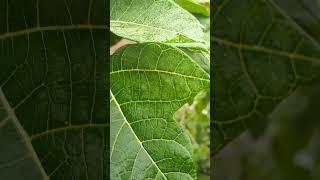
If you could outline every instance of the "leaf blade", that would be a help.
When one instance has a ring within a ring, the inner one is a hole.
[[[258,134],[262,132],[268,115],[278,103],[293,92],[297,87],[310,80],[319,76],[319,46],[314,42],[317,37],[312,32],[320,27],[318,23],[314,24],[307,24],[314,21],[314,17],[310,19],[308,9],[303,8],[304,1],[290,1],[290,6],[286,6],[289,1],[281,0],[276,2],[271,0],[265,1],[245,1],[241,4],[232,0],[230,1],[218,1],[215,5],[217,10],[214,15],[214,20],[216,29],[211,39],[216,51],[217,60],[215,66],[215,79],[214,84],[215,88],[214,95],[216,99],[214,121],[214,137],[216,144],[214,148],[216,152],[227,143],[247,129],[250,128],[254,134]],[[227,32],[227,28],[233,30]],[[299,15],[294,14],[299,11]],[[310,7],[311,1],[308,2]]]
[[[147,43],[145,44],[129,45],[116,52],[113,56],[111,62],[111,90],[113,94],[112,98],[118,103],[111,106],[120,108],[123,115],[130,130],[136,136],[124,136],[129,133],[120,133],[119,129],[123,128],[124,123],[118,121],[123,118],[119,117],[120,112],[112,109],[111,119],[112,123],[111,134],[111,143],[115,144],[112,148],[115,152],[111,158],[111,166],[114,170],[112,178],[128,178],[133,177],[140,179],[162,177],[163,179],[178,178],[184,178],[191,179],[195,178],[195,170],[191,155],[191,145],[188,137],[177,124],[173,117],[174,112],[193,97],[201,89],[209,86],[209,74],[203,70],[200,66],[192,61],[188,56],[178,49],[164,44]],[[129,153],[122,153],[128,144],[131,148]],[[188,88],[189,85],[189,90],[183,90],[180,95],[178,92],[184,88]],[[165,66],[170,60],[173,66]],[[146,172],[142,170],[148,167],[151,169]],[[139,164],[139,166],[132,166],[132,164]],[[115,141],[116,137],[122,140]],[[121,161],[124,164],[118,165]],[[145,150],[140,151],[141,148]]]
[[[110,27],[112,32],[120,36],[134,41],[143,42],[169,42],[173,43],[176,42],[180,43],[197,42],[203,42],[203,35],[201,25],[197,20],[197,19],[170,0],[150,1],[145,1],[123,0],[121,1],[111,0]]]
[[[211,2],[207,2],[203,3],[192,0],[175,0],[175,2],[185,9],[192,13],[199,14],[206,16],[210,16],[210,10],[209,5],[204,5],[205,3],[209,4]]]
[[[107,48],[105,41],[107,27],[105,23],[105,9],[107,5],[106,1],[93,0],[76,3],[69,1],[57,0],[59,1],[4,1],[0,3],[0,41],[1,45],[0,56],[1,71],[0,76],[0,84],[2,91],[16,115],[19,122],[25,131],[47,175],[52,179],[80,179],[84,178],[103,179],[107,178],[107,150],[106,146],[107,126],[106,118],[107,114],[106,109],[100,109],[96,106],[107,108],[109,103],[103,102],[107,97],[105,90],[106,86],[105,49]],[[12,175],[20,174],[14,167],[11,167],[6,171]],[[25,168],[22,172],[32,172],[32,163]],[[14,154],[18,149],[5,150]],[[0,143],[5,142],[4,135]],[[22,166],[22,160],[16,166]],[[16,127],[10,129],[12,134]],[[18,176],[8,179],[19,179]],[[0,154],[2,160],[5,154]],[[97,123],[99,126],[90,126]]]

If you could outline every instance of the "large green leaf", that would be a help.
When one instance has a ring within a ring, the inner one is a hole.
[[[216,0],[214,4],[215,11],[213,15],[214,29],[211,39],[215,50],[214,87],[214,107],[213,122],[214,126],[213,143],[214,152],[218,150],[225,144],[236,137],[246,129],[251,128],[253,133],[259,133],[264,126],[266,118],[276,105],[306,80],[310,80],[319,75],[320,71],[320,38],[319,34],[320,26],[320,11],[318,1],[314,0],[244,0],[240,1],[236,0]]]
[[[171,0],[158,0],[154,1],[146,0],[111,0],[110,21],[110,27],[111,31],[119,36],[135,41],[144,42],[155,42],[178,43],[182,43],[203,42],[204,36],[202,30],[202,26],[196,18],[185,10],[180,7]]]
[[[116,52],[111,59],[111,98],[110,102],[111,110],[111,178],[116,179],[196,179],[196,171],[192,157],[192,150],[189,138],[181,129],[174,118],[174,114],[182,105],[191,100],[199,92],[203,89],[209,87],[209,74],[203,70],[203,69],[181,50],[167,45],[154,43],[146,43],[126,46]]]
[[[49,177],[53,180],[70,179],[88,179],[103,180],[107,178],[107,150],[106,146],[108,138],[107,123],[107,109],[109,105],[107,101],[106,76],[107,78],[106,55],[108,44],[106,38],[106,14],[107,2],[102,0],[86,0],[79,2],[68,0],[12,0],[0,2],[0,146],[0,179],[20,180],[25,179],[40,180]]]

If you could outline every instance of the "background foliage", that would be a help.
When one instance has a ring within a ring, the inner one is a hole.
[[[320,26],[319,1],[315,0],[254,0],[245,0],[241,1],[231,0],[216,0],[213,5],[215,30],[211,39],[217,58],[215,69],[214,83],[215,89],[213,97],[215,101],[214,105],[215,113],[213,118],[214,128],[214,141],[213,168],[213,179],[244,179],[248,180],[263,179],[283,179],[287,180],[304,179],[319,179],[319,118],[318,113],[319,101],[319,64],[320,60],[319,31]]]

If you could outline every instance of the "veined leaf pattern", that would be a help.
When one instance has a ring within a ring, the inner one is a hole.
[[[12,180],[31,179],[35,180],[40,179],[95,179],[99,180],[106,179],[108,174],[107,161],[107,145],[108,135],[107,124],[108,92],[106,87],[107,67],[106,63],[107,55],[106,51],[107,47],[106,38],[107,33],[106,20],[106,14],[107,2],[102,0],[86,0],[82,1],[60,0],[53,1],[45,0],[6,0],[0,2],[0,123],[0,179],[8,179]]]
[[[209,88],[209,74],[182,51],[174,47],[157,43],[147,43],[143,44],[128,45],[119,50],[112,56],[111,63],[111,98],[110,102],[111,110],[111,179],[196,179],[196,169],[191,155],[192,151],[190,139],[182,130],[174,119],[174,113],[185,103],[191,100],[199,92],[203,89]]]
[[[214,3],[215,10],[213,15],[214,29],[211,39],[215,52],[214,81],[213,79],[214,92],[213,97],[214,101],[213,128],[213,143],[214,152],[218,151],[224,145],[244,131],[249,128],[255,133],[259,132],[266,122],[266,118],[278,103],[293,92],[296,88],[304,82],[319,76],[320,72],[320,40],[319,36],[320,20],[319,5],[317,1],[313,0],[302,1],[298,0],[216,0]]]
[[[110,30],[117,35],[134,41],[143,42],[154,42],[177,43],[183,44],[184,43],[192,43],[194,44],[198,42],[204,42],[204,34],[202,30],[202,26],[196,18],[188,12],[176,4],[171,0],[111,0],[110,21]],[[198,43],[199,46],[203,44]]]

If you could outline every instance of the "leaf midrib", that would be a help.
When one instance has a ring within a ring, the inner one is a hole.
[[[114,23],[127,24],[131,24],[133,25],[145,27],[154,29],[161,30],[172,33],[177,34],[182,34],[179,32],[170,30],[162,28],[157,27],[144,24],[141,24],[133,22],[126,21],[116,20],[110,20],[110,23]]]
[[[205,81],[209,82],[211,80],[209,79],[201,78],[193,76],[181,74],[180,73],[167,71],[155,69],[154,70],[144,69],[127,69],[125,70],[121,70],[110,72],[110,74],[120,73],[125,72],[150,72],[161,73],[173,75],[180,76],[180,77],[194,79],[198,80]]]
[[[188,39],[195,40],[193,41],[201,43],[203,42],[196,39],[190,37],[183,33],[184,32],[173,31],[166,29],[157,27],[144,24],[142,24],[131,22],[126,21],[114,20],[110,20],[110,24],[112,23],[129,24],[139,26],[150,28],[156,30],[161,30],[167,32],[172,33],[176,35],[182,35],[188,38]],[[178,42],[181,43],[190,43],[188,42]],[[111,27],[113,26],[111,25],[110,25]]]
[[[134,136],[143,150],[144,150],[149,158],[157,169],[166,180],[167,180],[167,178],[164,174],[160,169],[156,163],[152,158],[144,147],[142,143],[138,137],[136,135],[130,124],[127,120],[123,113],[121,108],[119,104],[113,94],[111,90],[110,89],[110,93],[111,99],[113,99],[116,105],[124,120],[124,124],[128,124],[127,125],[132,132]],[[115,144],[116,140],[115,141],[113,145],[112,149],[114,148],[114,144]],[[112,151],[110,155],[111,157],[112,155]]]
[[[312,62],[319,63],[320,63],[320,59],[315,57],[309,56],[307,56],[300,54],[292,52],[280,50],[270,48],[257,45],[253,45],[235,42],[231,41],[215,36],[211,36],[211,41],[221,44],[228,45],[226,46],[233,47],[238,49],[242,49],[252,51],[260,52],[268,54],[277,55],[279,56],[291,58],[299,60]]]
[[[286,57],[293,58],[299,60],[303,60],[313,62],[320,63],[320,59],[315,57],[307,56],[291,52],[278,50],[256,45],[251,45],[240,43],[234,42],[227,40],[223,39],[213,35],[212,37],[211,35],[211,41],[223,44],[240,49],[255,51],[272,54]],[[320,48],[320,43],[309,34],[293,19],[280,7],[272,0],[268,0],[265,2],[267,2],[272,6],[285,18],[289,21],[296,30],[300,33],[300,35],[304,36],[310,40],[317,48]],[[225,7],[225,6],[229,1],[230,0],[226,0],[218,9],[218,10],[214,15],[214,17],[220,13],[221,9]]]
[[[8,38],[10,38],[27,34],[39,32],[46,31],[56,31],[60,30],[61,31],[66,30],[85,29],[96,29],[107,30],[108,28],[108,26],[104,25],[100,25],[82,24],[74,24],[70,25],[52,26],[44,26],[31,28],[25,29],[18,31],[12,32],[8,32],[1,34],[0,35],[0,40]]]
[[[46,131],[40,132],[41,133],[31,135],[30,139],[31,139],[32,142],[33,140],[46,135],[51,134],[62,131],[66,131],[72,129],[76,129],[93,128],[107,128],[108,126],[108,124],[95,124],[91,123],[93,124],[87,124],[75,125],[71,125],[63,127],[52,129]]]
[[[38,168],[44,180],[48,180],[49,178],[46,173],[33,147],[29,137],[20,123],[16,116],[14,111],[11,107],[4,94],[1,87],[0,88],[0,100],[3,104],[4,108],[6,111],[8,115],[9,119],[11,119],[12,122],[22,138],[23,141],[30,154],[31,159],[32,159]]]

